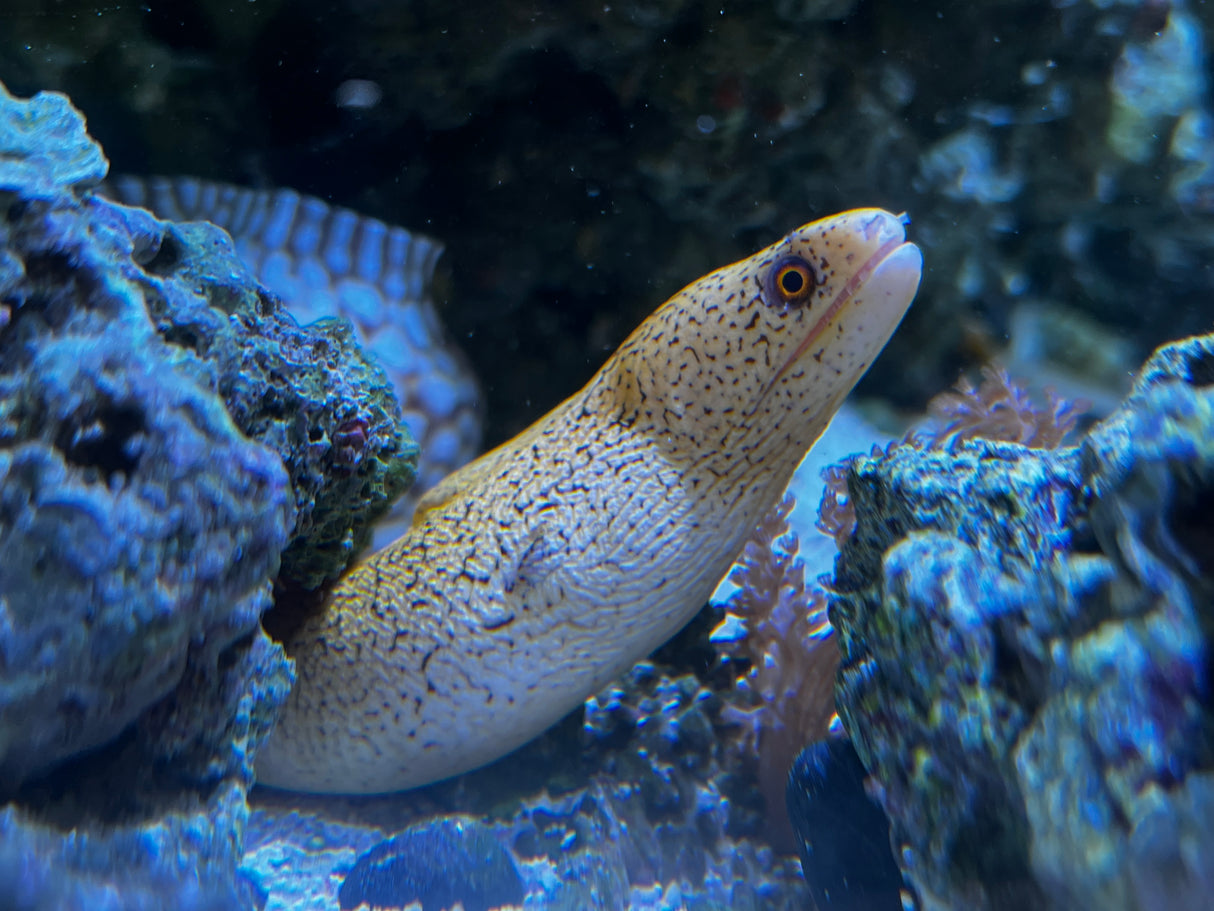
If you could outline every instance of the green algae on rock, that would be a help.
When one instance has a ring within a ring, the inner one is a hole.
[[[162,337],[177,349],[177,363],[208,381],[221,396],[234,422],[245,434],[274,448],[287,468],[296,502],[296,520],[279,579],[310,590],[338,576],[369,538],[374,523],[413,481],[419,450],[401,421],[394,393],[384,371],[361,352],[348,321],[328,318],[301,328],[275,298],[263,291],[237,257],[228,234],[208,223],[157,223],[163,229],[159,250],[149,264],[148,309]],[[159,291],[165,280],[180,281],[197,292],[191,296],[166,296]]]
[[[387,545],[407,529],[418,497],[480,452],[482,393],[464,355],[439,320],[431,289],[435,266],[444,249],[439,241],[287,189],[259,190],[185,177],[135,177],[109,177],[102,191],[121,202],[146,207],[159,218],[179,222],[208,221],[229,232],[241,259],[301,324],[308,325],[326,316],[350,319],[358,345],[382,366],[393,384],[404,422],[420,445],[415,483],[375,527],[374,545]]]

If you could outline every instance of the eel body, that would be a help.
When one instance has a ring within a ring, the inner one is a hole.
[[[675,295],[632,333],[586,386],[520,435],[458,471],[422,497],[409,532],[347,573],[325,603],[285,644],[298,675],[281,720],[255,761],[259,782],[309,792],[376,793],[419,786],[483,765],[524,744],[676,632],[704,604],[759,519],[776,503],[798,463],[895,329],[917,290],[923,260],[897,217],[879,209],[853,210],[805,226],[751,257],[712,273]]]
[[[440,322],[428,292],[442,245],[433,239],[287,189],[257,190],[187,177],[148,177],[116,176],[107,181],[106,193],[119,202],[147,207],[159,217],[176,221],[207,220],[228,231],[243,262],[278,297],[301,324],[332,315],[350,319],[361,345],[374,355],[394,385],[405,421],[420,447],[417,481],[409,495],[401,499],[376,529],[375,544],[386,544],[408,527],[416,497],[480,451],[481,427],[479,386],[461,351],[451,342]]]

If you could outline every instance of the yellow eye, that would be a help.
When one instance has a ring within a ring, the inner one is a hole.
[[[797,256],[788,256],[777,262],[770,271],[764,290],[768,305],[785,308],[801,304],[808,300],[817,284],[815,273],[809,263]]]

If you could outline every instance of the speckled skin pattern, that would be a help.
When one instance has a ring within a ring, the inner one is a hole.
[[[922,260],[896,216],[867,208],[806,225],[767,249],[700,279],[666,302],[629,337],[585,387],[523,433],[452,475],[421,499],[410,532],[345,575],[321,612],[308,619],[286,644],[299,676],[278,726],[256,760],[260,783],[311,792],[376,793],[418,786],[480,766],[522,745],[676,632],[703,605],[759,519],[779,498],[796,466],[895,329],[918,288]]]
[[[105,192],[124,203],[148,207],[161,219],[211,221],[231,234],[240,257],[266,287],[282,298],[288,310],[302,325],[330,315],[350,318],[361,346],[373,354],[393,382],[406,424],[421,448],[416,481],[412,492],[401,499],[376,531],[375,544],[386,544],[407,529],[417,496],[475,456],[481,445],[480,393],[478,383],[464,357],[443,329],[429,295],[429,285],[443,246],[435,240],[286,189],[255,190],[188,177],[115,177],[108,181]]]

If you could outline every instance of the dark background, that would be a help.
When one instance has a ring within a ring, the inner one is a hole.
[[[746,3],[534,2],[528,3],[236,0],[110,5],[9,0],[0,13],[0,79],[18,96],[50,88],[69,93],[119,173],[195,175],[256,186],[288,186],[440,238],[448,247],[437,295],[441,313],[486,385],[490,446],[524,426],[584,381],[631,328],[680,286],[814,218],[845,208],[874,205],[912,214],[911,236],[925,249],[926,272],[919,302],[860,390],[913,410],[968,368],[1000,353],[1015,308],[1027,302],[1061,318],[1092,318],[1129,343],[1134,363],[1159,341],[1209,328],[1214,154],[1200,130],[1208,103],[1203,84],[1211,11],[1153,1],[1101,10],[1089,2],[906,3],[889,0]],[[372,107],[342,106],[337,91],[347,80],[369,80],[382,94]],[[1097,381],[1125,373],[1118,362],[1089,364]],[[1107,349],[1097,332],[1089,361]]]

